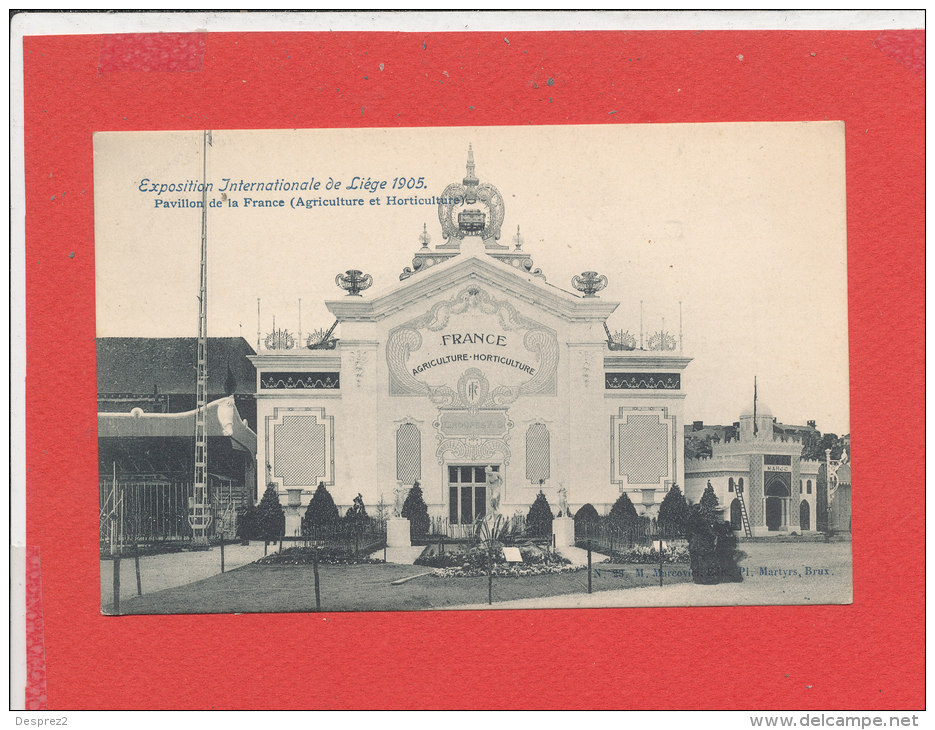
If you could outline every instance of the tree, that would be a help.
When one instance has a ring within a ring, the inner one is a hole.
[[[631,525],[637,522],[639,516],[634,506],[626,493],[622,493],[612,507],[608,516],[611,521],[623,525]]]
[[[709,480],[698,505],[701,512],[712,517],[716,516],[718,512],[719,501]]]
[[[277,491],[274,485],[269,484],[259,504],[255,509],[254,528],[257,538],[273,542],[283,536],[285,527],[285,515],[279,501]]]
[[[376,519],[381,525],[385,525],[389,516],[390,506],[385,500],[384,496],[381,492],[380,498],[376,506]]]
[[[718,557],[716,551],[717,547],[716,518],[712,513],[705,511],[700,503],[690,507],[687,523],[687,535],[689,543],[690,562],[693,582],[701,584],[716,584],[718,580]]]
[[[673,484],[660,505],[658,516],[658,523],[663,530],[678,535],[684,534],[688,515],[688,506],[686,500],[679,487]]]
[[[424,501],[423,494],[418,481],[416,481],[410,490],[406,498],[401,511],[401,517],[405,518],[410,520],[410,532],[411,538],[422,538],[429,530],[430,522],[427,507]]]
[[[526,518],[526,525],[527,529],[533,536],[542,537],[551,535],[552,531],[553,514],[544,492],[540,490],[530,508]]]
[[[845,440],[833,433],[825,433],[808,439],[804,444],[801,456],[803,459],[816,460],[822,462],[826,461],[826,448],[831,450],[831,459],[839,459],[845,446]]]
[[[333,525],[339,521],[339,513],[333,499],[322,481],[320,482],[312,499],[309,503],[302,521],[302,531],[304,536],[310,534],[312,530]]]
[[[589,531],[599,524],[600,518],[598,512],[590,503],[585,503],[577,512],[574,517],[575,531],[576,536],[586,536]]]
[[[694,435],[690,435],[685,438],[684,447],[685,459],[700,458],[706,458],[712,456],[712,450],[710,438],[704,438]]]

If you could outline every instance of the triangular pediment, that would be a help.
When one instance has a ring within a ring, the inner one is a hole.
[[[363,296],[327,301],[326,305],[339,321],[378,321],[414,306],[424,307],[426,299],[447,291],[454,291],[473,282],[490,288],[567,320],[604,320],[617,308],[618,304],[595,297],[580,296],[546,283],[541,278],[520,271],[488,255],[481,253],[460,255],[387,289],[368,292]]]

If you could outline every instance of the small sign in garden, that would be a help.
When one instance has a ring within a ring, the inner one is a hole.
[[[503,552],[506,562],[511,563],[522,563],[523,559],[519,547],[504,547]]]

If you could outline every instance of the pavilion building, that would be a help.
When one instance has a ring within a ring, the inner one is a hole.
[[[335,280],[349,295],[325,303],[336,322],[327,332],[317,331],[301,343],[283,329],[270,334],[250,359],[256,369],[257,447],[257,500],[271,483],[286,510],[286,534],[295,534],[316,487],[322,482],[342,509],[360,492],[368,509],[419,482],[431,515],[453,526],[470,524],[490,509],[486,474],[500,472],[499,513],[525,513],[541,489],[555,511],[564,495],[572,512],[589,502],[604,514],[624,491],[642,513],[653,515],[672,484],[684,484],[684,371],[691,359],[682,355],[680,338],[660,331],[640,348],[632,334],[611,335],[606,323],[619,304],[597,296],[608,280],[593,271],[573,277],[573,292],[548,283],[524,248],[518,228],[511,247],[499,243],[505,203],[497,188],[477,179],[470,150],[466,176],[444,189],[438,208],[443,243],[432,247],[427,225],[420,238],[421,247],[394,285],[378,287],[361,271],[349,271]]]
[[[786,433],[791,427],[775,428],[776,422],[769,408],[759,403],[755,413],[752,407],[740,416],[737,438],[711,441],[711,457],[685,460],[685,496],[691,503],[699,501],[707,485],[711,485],[724,512],[725,519],[729,519],[734,530],[758,536],[787,532],[811,532],[817,530],[817,506],[819,461],[802,459],[803,443],[800,436]]]

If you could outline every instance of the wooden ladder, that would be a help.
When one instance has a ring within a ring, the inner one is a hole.
[[[749,538],[752,537],[752,532],[750,526],[744,498],[742,490],[738,489],[736,493],[739,502],[743,528],[745,536]]]

